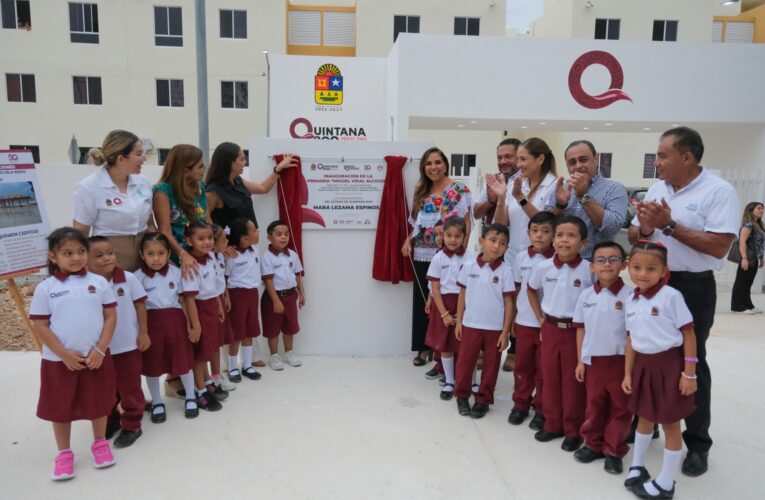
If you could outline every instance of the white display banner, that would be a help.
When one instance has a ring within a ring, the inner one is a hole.
[[[30,151],[0,151],[0,276],[21,274],[38,270],[47,266],[47,248],[46,239],[50,231],[47,215],[32,155]]]
[[[340,57],[288,56],[273,55],[270,61],[269,91],[270,97],[269,128],[271,138],[284,138],[354,142],[365,141],[383,141],[389,139],[386,117],[386,58],[356,57],[352,58]]]
[[[346,160],[339,158],[335,160],[303,158],[303,173],[308,186],[308,212],[314,219],[314,224],[306,224],[305,229],[323,227],[327,229],[376,229],[387,166],[383,160]]]

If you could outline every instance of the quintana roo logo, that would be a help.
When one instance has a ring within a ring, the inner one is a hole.
[[[319,105],[340,106],[343,102],[343,78],[339,68],[333,64],[325,64],[320,66],[315,77],[315,103]]]
[[[591,109],[600,109],[620,100],[626,100],[632,102],[632,100],[622,89],[624,82],[624,73],[618,60],[610,53],[603,51],[591,51],[583,54],[574,62],[570,70],[568,79],[569,89],[574,100],[584,107]],[[584,72],[590,66],[597,64],[602,65],[610,72],[611,82],[607,91],[598,95],[590,95],[582,89],[581,79]]]

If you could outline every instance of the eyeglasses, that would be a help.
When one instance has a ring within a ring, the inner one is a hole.
[[[623,262],[623,258],[619,256],[611,256],[607,258],[605,257],[597,257],[593,259],[593,264],[604,265],[608,263],[612,265],[616,265]]]

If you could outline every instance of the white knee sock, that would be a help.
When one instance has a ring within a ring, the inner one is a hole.
[[[185,398],[188,399],[193,399],[195,392],[193,371],[189,370],[186,374],[180,375],[180,378],[186,395]]]
[[[155,405],[162,403],[162,399],[160,389],[159,377],[150,377],[146,377],[146,382],[152,399],[152,403]]]
[[[647,434],[642,434],[636,431],[635,435],[633,451],[632,467],[644,466],[644,457],[650,445],[652,437],[652,431]],[[629,472],[628,478],[637,477],[640,475],[639,471],[634,470]]]
[[[242,356],[242,365],[243,369],[245,369],[252,366],[253,352],[253,346],[247,346],[241,345],[240,349]]]
[[[454,357],[442,357],[441,363],[443,367],[445,378],[445,382],[448,384],[455,384],[454,361]]]
[[[472,376],[472,386],[476,386],[480,384],[478,382],[477,379],[477,368],[474,368]]]
[[[229,373],[233,370],[239,370],[238,359],[238,355],[230,355],[228,356],[229,364]]]
[[[681,463],[682,454],[682,450],[669,450],[665,448],[663,454],[663,461],[661,471],[655,480],[658,485],[665,490],[670,490],[673,488],[676,475]]]

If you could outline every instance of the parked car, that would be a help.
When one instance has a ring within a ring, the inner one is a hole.
[[[628,228],[636,212],[636,205],[645,198],[648,188],[642,187],[627,187],[628,203],[626,217],[623,226],[624,228]]]

